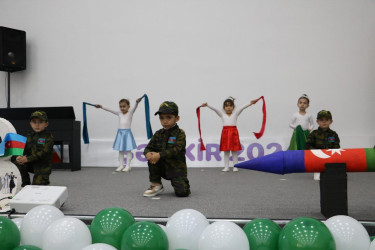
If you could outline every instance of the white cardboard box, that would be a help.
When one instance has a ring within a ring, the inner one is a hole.
[[[10,200],[9,204],[11,209],[14,208],[17,213],[27,213],[31,209],[37,206],[42,205],[50,205],[59,208],[62,206],[68,197],[67,187],[63,186],[45,186],[31,185],[27,185]]]

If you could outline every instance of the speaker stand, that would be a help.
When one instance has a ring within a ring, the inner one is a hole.
[[[7,107],[9,110],[10,106],[10,73],[8,70],[7,74],[8,73],[7,83],[8,87],[8,94]]]
[[[325,171],[321,173],[320,178],[320,187],[321,209],[321,213],[327,218],[337,215],[348,215],[348,210],[347,187],[347,182],[346,163],[325,163]]]

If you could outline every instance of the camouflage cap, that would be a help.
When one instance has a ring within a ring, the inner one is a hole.
[[[177,116],[179,111],[178,110],[178,106],[173,102],[165,101],[160,105],[159,109],[155,114],[155,115],[162,114],[172,114],[176,116]]]
[[[48,118],[46,112],[44,111],[39,110],[34,112],[33,112],[30,117],[30,121],[34,118],[38,118],[47,122],[48,122]]]
[[[322,110],[317,114],[317,119],[321,119],[319,118],[325,117],[329,119],[332,119],[332,116],[330,111]]]

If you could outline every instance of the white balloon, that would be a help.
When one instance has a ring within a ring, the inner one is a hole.
[[[31,245],[36,246],[40,248],[42,247],[42,241],[43,233],[52,222],[59,219],[64,217],[64,214],[60,210],[53,206],[49,205],[41,205],[31,209],[25,216],[22,222],[21,233],[21,242],[26,245]]]
[[[161,227],[166,234],[166,226],[161,224],[156,224]]]
[[[166,233],[168,238],[169,244],[169,249],[173,250],[176,249],[191,249],[193,250],[198,249],[198,243],[200,236],[203,231],[209,224],[208,220],[204,215],[197,211],[193,209],[182,209],[171,216],[168,221],[166,225]]]
[[[86,247],[81,250],[117,250],[116,248],[110,245],[103,243],[95,243],[97,244],[93,244]]]
[[[336,250],[368,250],[370,244],[370,240],[369,235],[367,231],[362,224],[353,218],[348,216],[342,215],[338,215],[330,218],[326,220],[325,224],[328,228],[333,236],[336,244]]]
[[[90,231],[85,223],[76,218],[70,217],[64,217],[53,222],[45,231],[43,235],[42,248],[44,250],[80,250],[85,247],[91,244],[92,240]]]
[[[225,250],[229,249],[242,250],[249,250],[250,248],[249,244],[248,239],[244,231],[236,224],[232,222],[226,221],[219,221],[213,223],[207,227],[202,233],[200,237],[199,244],[199,250]]]
[[[21,229],[23,218],[15,218],[11,220],[17,225],[17,226],[20,231]]]

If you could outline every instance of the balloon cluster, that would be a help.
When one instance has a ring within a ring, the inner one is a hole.
[[[210,224],[204,215],[194,209],[184,209],[177,212],[170,217],[165,226],[146,221],[136,222],[134,218],[128,211],[118,207],[104,209],[97,214],[89,226],[75,218],[66,216],[57,208],[47,205],[42,205],[32,209],[22,218],[10,219],[0,216],[0,249],[9,250],[110,250],[201,250],[287,250],[375,250],[375,241],[371,242],[369,235],[363,225],[351,217],[341,215],[332,217],[324,222],[308,217],[302,217],[292,220],[282,228],[272,220],[266,219],[256,219],[249,222],[242,228],[235,223],[225,220],[217,221]]]

